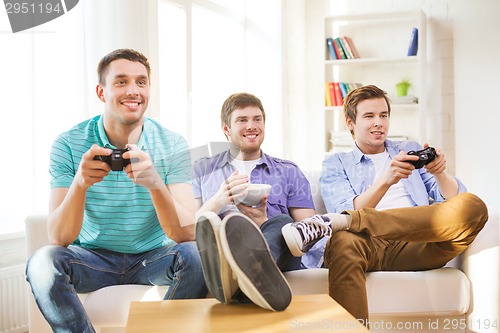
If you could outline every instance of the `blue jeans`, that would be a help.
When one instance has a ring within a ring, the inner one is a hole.
[[[39,308],[54,332],[95,332],[93,327],[76,293],[86,293],[108,286],[126,284],[155,285],[170,285],[164,299],[176,299],[203,298],[207,296],[207,290],[204,280],[200,259],[195,242],[183,242],[170,247],[164,247],[143,253],[135,254],[129,254],[119,253],[102,249],[89,249],[78,246],[63,247],[50,245],[39,249],[29,260],[27,264],[26,275]]]
[[[260,228],[269,247],[271,254],[280,270],[284,272],[287,271],[301,269],[301,257],[294,257],[291,253],[283,237],[281,230],[283,226],[294,221],[289,215],[283,214],[272,217],[269,219],[260,226]]]

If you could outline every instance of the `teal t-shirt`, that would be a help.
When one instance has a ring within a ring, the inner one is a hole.
[[[101,248],[123,253],[142,253],[163,246],[176,244],[166,236],[159,223],[148,189],[133,182],[124,171],[111,171],[102,181],[93,185],[87,190],[83,224],[80,234],[73,244],[89,248]],[[78,169],[83,154],[89,150],[94,143],[101,147],[116,148],[110,144],[104,130],[103,117],[100,115],[79,124],[59,136],[53,144],[50,157],[51,188],[69,188]],[[145,118],[143,129],[137,148],[148,152],[156,169],[166,184],[191,182],[191,165],[189,148],[185,139],[180,135],[168,130],[154,120]]]

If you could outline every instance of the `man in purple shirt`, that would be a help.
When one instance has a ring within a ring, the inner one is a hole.
[[[229,96],[222,106],[221,115],[222,129],[230,144],[230,149],[213,157],[200,159],[193,165],[193,187],[198,210],[197,214],[196,239],[202,262],[206,282],[210,292],[222,303],[243,302],[249,299],[261,307],[275,311],[285,310],[291,300],[291,291],[281,271],[300,269],[300,260],[292,256],[282,236],[281,229],[285,224],[302,220],[315,214],[309,181],[294,163],[264,154],[260,148],[265,135],[265,112],[261,102],[256,96],[246,93],[238,93]],[[259,206],[247,206],[240,202],[248,194],[248,184],[268,184],[272,186],[270,194],[262,199]]]

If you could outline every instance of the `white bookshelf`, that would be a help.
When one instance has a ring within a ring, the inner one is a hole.
[[[386,91],[391,99],[396,97],[396,83],[404,79],[409,79],[411,83],[409,94],[418,97],[418,103],[407,104],[391,103],[391,126],[389,132],[390,136],[399,137],[420,141],[423,131],[426,104],[425,87],[426,42],[425,15],[422,11],[412,11],[410,12],[395,12],[354,15],[327,16],[324,20],[324,45],[325,49],[324,68],[324,82],[338,81],[350,83],[373,84]],[[345,138],[346,127],[342,107],[337,106],[331,107],[324,107],[324,115],[325,153],[349,149],[351,147],[333,146],[331,142],[340,137]],[[330,37],[334,38],[346,35],[351,38],[359,52],[361,58],[353,59],[331,60],[326,43],[326,38]],[[408,47],[410,42],[413,27],[418,28],[418,52],[416,56],[407,56]]]

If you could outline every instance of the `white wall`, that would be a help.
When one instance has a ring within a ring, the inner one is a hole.
[[[456,133],[456,153],[457,175],[463,179],[470,191],[478,194],[488,203],[500,210],[500,180],[497,148],[500,141],[500,106],[498,98],[500,91],[500,62],[499,58],[500,48],[497,35],[500,30],[500,22],[497,17],[500,12],[500,2],[495,0],[482,0],[480,3],[463,0],[453,1],[452,12],[454,20],[455,77]]]
[[[500,68],[499,54],[500,48],[496,35],[500,28],[500,22],[497,18],[500,11],[500,2],[493,0],[484,0],[479,3],[463,0],[453,2],[451,7],[454,20],[455,79],[456,131],[456,156],[457,174],[467,185],[470,191],[477,194],[488,204],[500,211],[500,182],[498,159],[496,149],[500,140],[500,107],[498,103]],[[496,319],[497,328],[478,330],[482,332],[500,332],[499,322],[500,314],[498,299],[494,299],[500,289],[500,281],[495,281],[497,290],[491,290],[475,285],[475,292],[491,295],[488,304],[476,304],[473,314],[473,322],[482,323],[487,319]],[[498,266],[498,249],[489,249],[491,255],[496,254],[497,265],[487,262],[482,263],[492,268]],[[475,274],[474,266],[471,265],[469,274]],[[485,276],[480,279],[487,281],[489,277]],[[483,318],[474,313],[482,313]]]
[[[323,62],[318,63],[322,58],[324,50],[323,45],[323,28],[322,19],[328,9],[327,1],[289,0],[283,0],[283,73],[284,139],[284,157],[296,162],[301,168],[309,170],[321,168],[321,162],[323,158],[323,130],[324,126],[321,118],[323,95],[321,94],[323,87]]]

